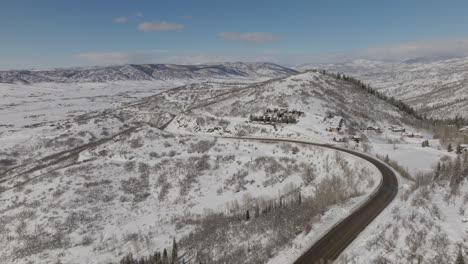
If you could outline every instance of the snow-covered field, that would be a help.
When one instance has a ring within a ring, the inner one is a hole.
[[[176,79],[160,81],[124,81],[89,83],[46,83],[24,84],[14,84],[0,83],[0,133],[9,130],[17,130],[24,126],[29,126],[47,122],[68,119],[88,113],[118,107],[136,100],[142,98],[157,94],[172,88],[202,81],[209,82],[218,82],[225,83],[230,82],[247,84],[262,80],[262,78],[240,78],[238,79],[198,79]]]
[[[155,82],[151,81],[137,81],[133,82],[91,83],[72,83],[68,84],[56,83],[20,84],[12,84],[0,83],[0,122],[4,127],[15,128],[36,123],[61,120],[90,112],[119,106],[123,104],[139,98],[159,93],[168,89],[185,84],[184,82],[180,81]]]

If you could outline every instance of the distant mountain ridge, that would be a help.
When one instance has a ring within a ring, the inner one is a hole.
[[[373,87],[386,95],[394,97],[403,101],[417,110],[420,114],[440,119],[451,118],[458,116],[468,118],[468,57],[463,58],[457,58],[434,60],[419,58],[402,62],[387,62],[383,61],[357,60],[343,63],[329,64],[317,64],[303,65],[295,68],[302,71],[309,69],[318,69],[342,73],[352,76],[369,84]]]
[[[180,79],[213,78],[227,78],[232,77],[241,78],[278,77],[296,73],[298,71],[275,64],[263,62],[253,63],[248,63],[236,62],[234,63],[206,64],[196,65],[156,64],[133,64],[76,69],[78,68],[68,69],[40,70],[22,70],[0,71],[0,82],[7,83],[26,83],[24,84],[47,82],[69,83],[76,82],[103,82],[118,81],[157,80]]]

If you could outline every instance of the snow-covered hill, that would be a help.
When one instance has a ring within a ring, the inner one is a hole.
[[[246,86],[221,95],[212,100],[203,103],[186,111],[180,111],[168,127],[169,130],[193,133],[205,133],[214,127],[219,125],[235,134],[242,135],[258,135],[306,137],[312,139],[330,141],[345,136],[360,135],[367,126],[372,125],[383,130],[392,125],[402,125],[410,129],[415,120],[412,116],[400,111],[394,106],[385,101],[378,98],[356,85],[315,71],[308,72],[287,77]],[[275,126],[264,124],[269,122],[247,122],[250,115],[262,115],[269,108],[285,109],[303,111],[304,115],[298,118],[297,124],[279,124]],[[343,128],[338,132],[333,130],[338,126],[337,121],[343,119]],[[139,106],[147,111],[151,103]]]
[[[404,101],[429,117],[443,118],[459,116],[468,117],[468,57],[466,58],[456,58],[432,61],[418,60],[414,60],[402,62],[386,62],[380,61],[358,60],[344,63],[334,64],[303,65],[297,68],[300,70],[313,69],[317,68],[335,72],[343,73],[357,78],[388,95],[395,97]]]
[[[131,80],[135,81],[150,80],[189,79],[212,78],[252,78],[267,77],[272,78],[286,75],[297,72],[294,70],[270,63],[246,63],[238,62],[236,63],[206,64],[198,65],[149,64],[112,66],[77,69],[62,69],[38,71],[19,70],[5,71],[0,71],[0,83],[29,83],[52,82],[70,83],[73,82],[98,82],[121,81]]]

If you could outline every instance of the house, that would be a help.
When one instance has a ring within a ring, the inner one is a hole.
[[[395,125],[391,125],[390,128],[391,131],[394,132],[406,132],[406,129],[403,127],[402,127]]]
[[[366,130],[369,131],[373,131],[377,133],[382,133],[382,130],[378,127],[370,125],[371,126],[367,126]]]
[[[348,142],[348,138],[344,137],[335,137],[334,136],[333,141],[338,142]]]
[[[327,125],[326,131],[329,132],[338,132],[342,130],[344,125],[345,125],[345,121],[343,117],[339,116],[334,116],[332,117],[325,117],[324,121]]]
[[[460,147],[463,152],[468,152],[468,144],[461,144]]]
[[[359,136],[352,136],[351,139],[357,143],[361,143],[359,142],[363,139]]]
[[[459,129],[459,132],[462,133],[468,133],[468,126],[466,126],[464,127]]]
[[[418,133],[410,132],[405,132],[401,134],[403,135],[402,136],[408,137],[411,138],[423,138],[422,134]]]
[[[392,129],[392,132],[404,132],[407,130],[404,128],[396,128]]]

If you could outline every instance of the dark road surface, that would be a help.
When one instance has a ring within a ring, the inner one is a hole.
[[[385,164],[377,159],[358,152],[338,147],[332,145],[311,143],[298,140],[245,138],[238,139],[255,140],[269,142],[279,142],[279,141],[318,146],[337,150],[348,153],[366,160],[375,165],[382,174],[383,180],[377,191],[363,204],[350,215],[335,226],[312,246],[307,252],[294,262],[296,264],[314,264],[331,263],[338,258],[344,250],[391,202],[395,197],[398,191],[398,182],[397,177],[393,171]]]

